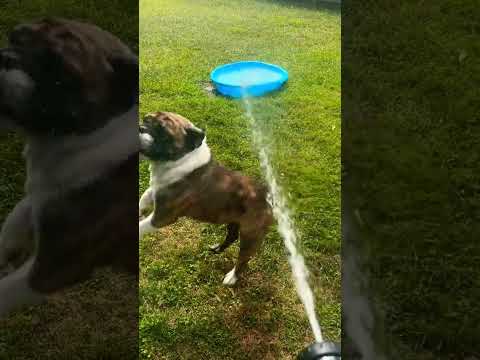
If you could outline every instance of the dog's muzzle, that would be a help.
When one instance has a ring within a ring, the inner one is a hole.
[[[2,129],[9,128],[14,124],[6,120],[13,119],[17,113],[23,109],[27,100],[31,95],[35,87],[35,83],[31,76],[22,69],[22,57],[15,49],[9,48],[0,49],[0,117]]]
[[[144,153],[151,147],[154,142],[154,141],[153,137],[149,134],[148,130],[145,126],[141,125],[139,128],[140,151],[140,153]]]

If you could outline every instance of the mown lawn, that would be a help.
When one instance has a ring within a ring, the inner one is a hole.
[[[389,0],[381,3],[370,2],[345,6],[343,55],[344,113],[345,126],[342,136],[343,159],[347,167],[346,171],[353,185],[350,189],[351,200],[364,222],[370,254],[371,282],[385,316],[385,333],[393,351],[398,353],[400,359],[473,359],[479,357],[480,327],[480,278],[478,268],[480,257],[479,237],[480,191],[479,112],[480,52],[480,30],[478,18],[478,1],[402,2]]]
[[[255,101],[254,112],[268,135],[274,149],[274,164],[279,180],[289,194],[290,204],[293,209],[316,297],[317,313],[327,338],[339,341],[340,333],[340,71],[340,10],[333,5],[303,7],[275,1],[140,0],[141,114],[161,110],[181,113],[206,131],[209,144],[217,160],[234,169],[261,179],[258,159],[251,145],[251,135],[241,104],[208,92],[210,71],[218,65],[238,60],[258,59],[284,66],[290,73],[289,83],[283,91]],[[238,244],[221,255],[209,255],[208,245],[221,241],[224,235],[224,228],[184,220],[142,240],[140,246],[140,350],[142,359],[291,359],[313,339],[305,314],[295,292],[281,238],[274,230],[270,233],[260,254],[253,260],[244,280],[236,288],[226,288],[221,285],[224,274],[231,269],[236,258]],[[140,165],[140,192],[148,186],[147,163]]]
[[[107,271],[97,273],[94,279],[84,284],[55,295],[47,304],[22,311],[0,321],[0,359],[30,360],[35,359],[137,359],[137,318],[138,314],[137,285],[134,279],[128,276],[113,274]],[[87,20],[96,24],[112,32],[121,38],[136,51],[138,47],[138,6],[133,2],[118,0],[90,0],[81,2],[70,0],[32,0],[27,2],[11,1],[0,1],[0,42],[2,47],[5,43],[7,33],[19,22],[35,20],[47,16],[57,16]],[[23,184],[25,179],[24,162],[21,156],[24,139],[13,133],[0,133],[0,224],[23,195]]]

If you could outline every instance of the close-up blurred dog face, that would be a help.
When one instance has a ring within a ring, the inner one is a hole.
[[[150,160],[164,162],[177,160],[201,146],[205,138],[204,132],[196,127],[187,119],[177,114],[166,112],[159,112],[145,115],[143,123],[140,127],[140,150],[141,154]]]
[[[49,134],[88,133],[104,125],[102,121],[126,110],[136,100],[138,92],[138,66],[136,58],[127,47],[112,35],[94,26],[63,19],[47,19],[39,22],[18,26],[10,33],[8,46],[0,50],[0,121],[5,122],[28,133]]]

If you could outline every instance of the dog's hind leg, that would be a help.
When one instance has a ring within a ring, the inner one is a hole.
[[[226,249],[238,239],[240,226],[236,223],[229,223],[227,226],[227,234],[225,239],[223,243],[221,244],[216,244],[210,247],[210,251],[217,254],[222,252],[226,250]]]
[[[248,231],[244,231],[240,228],[240,246],[239,255],[235,267],[224,277],[223,284],[227,286],[231,286],[235,285],[237,281],[246,267],[249,261],[257,252],[266,234],[266,229],[260,228],[262,229],[251,229]]]
[[[34,258],[32,257],[18,269],[4,278],[0,280],[0,319],[12,311],[21,306],[38,304],[44,300],[45,296],[32,288],[29,282],[30,275],[34,262]]]
[[[224,276],[223,284],[227,286],[234,286],[245,269],[250,259],[256,254],[268,232],[270,227],[273,222],[273,218],[271,213],[268,208],[267,211],[262,211],[261,215],[255,217],[254,219],[250,218],[240,225],[240,249],[237,262],[234,268]]]
[[[4,270],[12,261],[16,262],[20,256],[25,261],[25,255],[31,255],[34,249],[33,232],[33,225],[31,215],[31,206],[30,199],[27,197],[19,202],[8,216],[3,224],[0,236],[0,271]]]

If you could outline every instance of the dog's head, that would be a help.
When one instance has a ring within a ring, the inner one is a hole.
[[[46,19],[38,22],[18,26],[10,33],[8,46],[0,50],[0,122],[6,122],[29,133],[40,134],[50,134],[87,133],[103,126],[112,117],[127,110],[137,101],[138,89],[138,62],[136,56],[115,36],[93,25],[62,19]]]
[[[167,112],[159,112],[145,115],[143,123],[140,127],[140,153],[152,161],[160,161],[164,162],[177,160],[201,146],[205,138],[205,132],[196,127],[188,120],[180,115]]]

